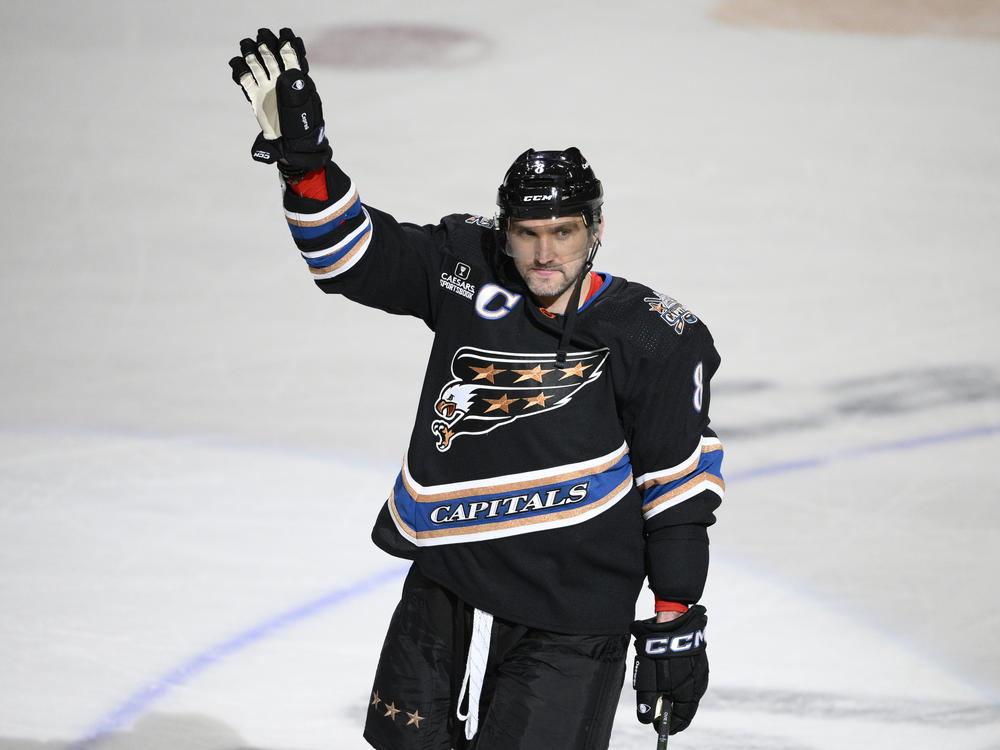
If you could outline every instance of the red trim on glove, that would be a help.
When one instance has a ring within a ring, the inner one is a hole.
[[[326,182],[325,169],[319,168],[308,173],[298,182],[290,183],[290,187],[295,193],[301,197],[322,201],[328,201],[329,199]]]
[[[655,597],[655,612],[674,612],[685,613],[689,610],[688,606],[682,603],[665,601]]]

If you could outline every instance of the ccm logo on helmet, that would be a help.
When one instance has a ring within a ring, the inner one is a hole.
[[[522,200],[524,202],[543,201],[547,201],[552,200],[554,196],[550,194],[546,195],[524,196]]]
[[[645,650],[648,655],[655,656],[671,653],[683,653],[697,649],[705,643],[705,638],[703,630],[698,630],[693,632],[666,638],[651,638],[646,641]]]

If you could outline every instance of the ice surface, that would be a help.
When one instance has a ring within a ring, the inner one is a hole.
[[[511,158],[526,147],[581,146],[606,184],[608,225],[600,269],[646,282],[682,300],[709,322],[724,358],[713,398],[714,421],[727,448],[728,499],[713,533],[713,569],[705,599],[711,614],[712,686],[697,720],[671,747],[789,750],[1000,747],[1000,599],[997,588],[1000,272],[1000,46],[995,39],[786,30],[726,25],[712,17],[713,3],[504,3],[501,7],[433,0],[416,5],[376,0],[362,4],[299,2],[280,11],[262,2],[130,4],[122,2],[3,4],[3,244],[0,388],[0,750],[357,748],[371,676],[404,567],[371,546],[368,531],[404,451],[429,340],[423,324],[355,307],[315,291],[284,228],[274,173],[247,158],[256,125],[226,66],[241,36],[286,24],[317,44],[314,67],[337,157],[370,202],[405,220],[428,222],[455,210],[492,214],[495,186]],[[612,748],[651,747],[652,733],[637,724],[626,688]]]

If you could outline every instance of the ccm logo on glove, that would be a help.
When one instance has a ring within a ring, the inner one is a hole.
[[[703,630],[697,630],[692,632],[667,638],[650,638],[646,640],[645,647],[646,654],[653,656],[669,653],[682,653],[696,649],[705,643],[705,638]]]

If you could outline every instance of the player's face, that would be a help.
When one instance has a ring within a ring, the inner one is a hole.
[[[508,232],[508,246],[516,268],[531,292],[545,307],[554,312],[564,312],[573,284],[581,273],[595,237],[588,229],[581,215],[549,219],[511,220]]]

